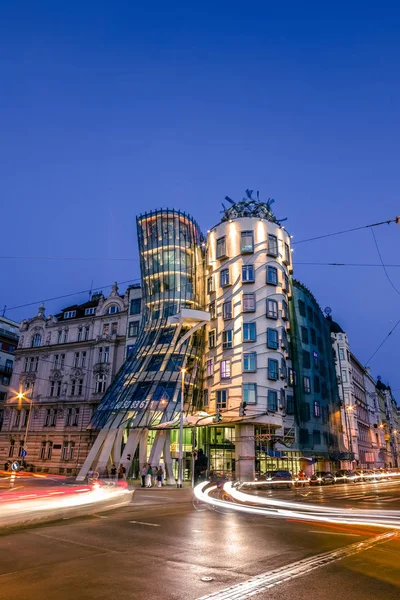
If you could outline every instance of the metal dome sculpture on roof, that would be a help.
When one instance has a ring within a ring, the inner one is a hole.
[[[277,219],[271,209],[271,205],[276,201],[269,197],[266,203],[259,200],[259,191],[256,192],[257,198],[255,199],[252,197],[253,191],[248,189],[245,191],[246,195],[240,202],[235,202],[227,196],[225,198],[232,206],[227,208],[222,202],[223,212],[222,222],[242,217],[255,217],[268,220],[279,225],[288,219]]]

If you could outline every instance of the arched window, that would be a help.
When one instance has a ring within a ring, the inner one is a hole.
[[[102,374],[103,375],[99,374],[101,375],[97,375],[96,382],[96,393],[104,393],[106,388],[106,375]]]
[[[40,334],[38,333],[32,337],[31,346],[32,347],[37,347],[41,346],[41,339],[42,339]]]
[[[107,311],[107,314],[115,314],[119,312],[119,306],[115,305],[110,305]]]

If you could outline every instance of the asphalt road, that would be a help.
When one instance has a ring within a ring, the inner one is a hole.
[[[0,600],[71,600],[135,599],[194,600],[239,584],[246,585],[252,577],[265,574],[266,585],[273,585],[253,596],[260,599],[299,600],[306,598],[370,600],[398,600],[400,593],[400,537],[384,541],[377,538],[383,532],[375,528],[346,526],[279,520],[227,511],[219,512],[193,502],[191,490],[136,490],[131,506],[116,511],[0,535]],[[345,486],[315,489],[322,502],[355,504],[360,500],[348,497],[362,488],[355,486],[346,493]],[[366,546],[372,541],[381,543],[361,552],[358,545],[353,554],[337,560],[337,553],[361,543]],[[380,484],[381,501],[400,493],[400,485],[390,491]],[[235,592],[225,592],[225,598],[243,598]],[[306,488],[299,493],[313,492],[310,501],[315,502],[314,491]],[[284,492],[274,492],[275,496],[290,497]],[[299,499],[298,490],[288,493]],[[271,570],[277,570],[271,583]],[[202,581],[202,577],[211,577],[212,581]],[[385,503],[395,510],[395,503]],[[327,558],[318,558],[325,552]]]

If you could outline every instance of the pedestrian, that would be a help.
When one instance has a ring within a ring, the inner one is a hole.
[[[7,471],[9,470],[9,463],[7,460],[4,465],[4,470]]]
[[[151,488],[152,486],[152,468],[150,464],[147,465],[146,482],[146,487]]]
[[[306,476],[305,471],[302,469],[301,468],[298,474],[299,485],[302,487],[304,487],[306,482],[305,483]]]
[[[148,470],[146,465],[144,465],[141,470],[141,487],[144,488],[145,486],[145,482],[147,473],[147,469]]]
[[[115,464],[113,464],[111,468],[111,477],[113,480],[116,479],[117,471]]]
[[[154,487],[157,485],[157,466],[153,466],[152,469],[152,483]]]
[[[157,470],[157,483],[158,487],[162,487],[163,471],[162,467],[160,465]]]
[[[126,470],[124,466],[121,464],[119,468],[118,475],[118,480],[125,479]]]
[[[88,483],[92,482],[93,478],[93,471],[91,468],[88,472]]]

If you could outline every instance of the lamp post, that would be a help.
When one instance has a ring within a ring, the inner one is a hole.
[[[354,406],[350,405],[345,405],[345,413],[347,429],[348,439],[349,439],[350,451],[353,455],[353,448],[352,433],[349,415],[350,412],[351,414],[354,409]]]
[[[29,402],[30,404],[27,422],[25,430],[23,446],[23,450],[26,451],[27,449],[27,440],[29,429],[31,417],[32,409],[32,399],[27,398],[24,393],[19,392],[17,395],[18,400],[25,400]],[[25,466],[25,456],[23,456],[23,463]]]
[[[185,377],[186,369],[182,367],[181,372],[181,392],[180,415],[179,443],[178,473],[178,478],[177,487],[182,489],[183,475],[183,429],[184,407],[184,391]]]

